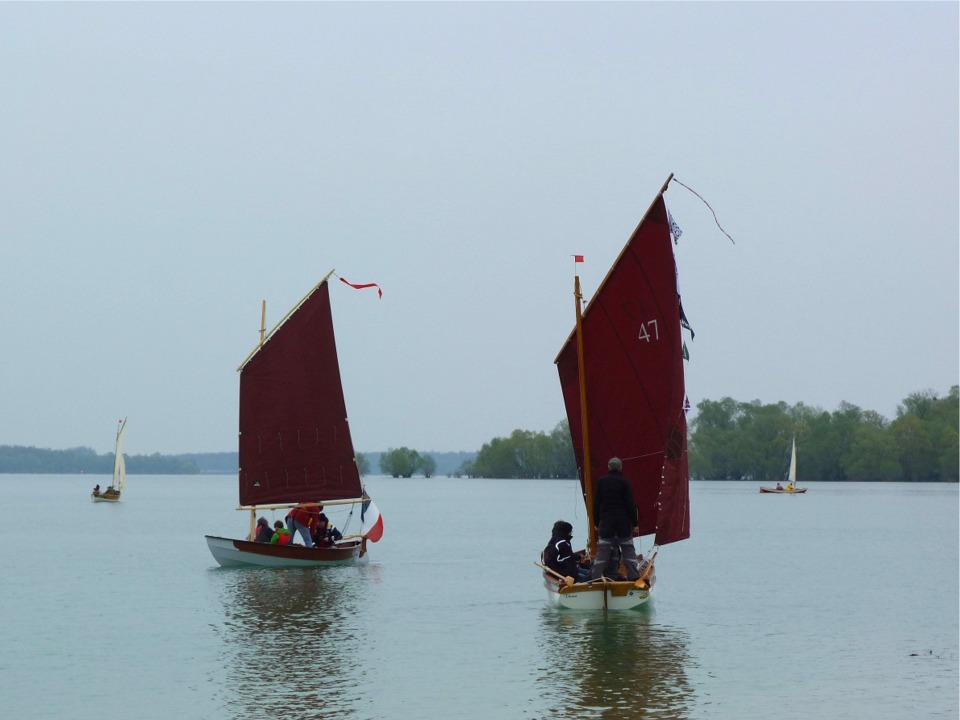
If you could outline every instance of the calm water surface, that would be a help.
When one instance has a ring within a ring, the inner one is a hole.
[[[249,517],[237,511],[233,477],[131,477],[121,504],[91,503],[88,490],[105,476],[6,476],[1,504],[8,531],[1,550],[0,718],[228,720],[252,717],[374,719],[699,718],[958,718],[958,485],[853,484],[813,486],[805,496],[761,495],[748,483],[693,483],[691,540],[660,548],[655,601],[645,610],[610,615],[548,610],[534,561],[558,518],[574,523],[575,541],[585,539],[585,520],[573,481],[528,481],[370,478],[367,485],[384,515],[386,532],[365,566],[319,570],[233,570],[216,567],[203,534],[241,535]]]

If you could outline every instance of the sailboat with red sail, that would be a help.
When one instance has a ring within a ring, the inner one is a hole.
[[[261,327],[261,343],[240,366],[238,509],[250,511],[250,533],[244,540],[207,535],[208,548],[221,566],[300,567],[351,565],[366,557],[367,540],[376,542],[382,533],[382,520],[364,488],[355,456],[347,416],[333,327],[328,281],[332,272],[317,285],[266,335]],[[352,506],[341,540],[327,547],[254,542],[254,530],[258,511],[317,506]],[[359,507],[359,532],[349,535],[349,525]]]
[[[663,195],[673,178],[671,173],[587,306],[583,309],[579,278],[575,276],[576,324],[556,360],[588,521],[589,536],[588,557],[595,557],[597,541],[592,501],[594,480],[606,473],[609,458],[621,458],[623,475],[630,480],[638,511],[640,536],[653,535],[653,547],[641,564],[641,579],[623,581],[618,573],[585,583],[562,577],[543,566],[543,582],[551,605],[576,609],[630,609],[647,603],[656,580],[653,562],[659,547],[690,537],[689,482],[682,326],[688,325],[681,306],[671,235],[671,225]]]

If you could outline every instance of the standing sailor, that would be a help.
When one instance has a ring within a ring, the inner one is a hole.
[[[593,515],[597,520],[597,533],[598,537],[597,554],[591,570],[591,579],[595,580],[604,576],[611,577],[618,575],[618,560],[622,559],[629,580],[637,580],[640,574],[637,556],[632,537],[639,536],[639,527],[637,509],[630,481],[622,475],[622,461],[614,456],[608,462],[609,473],[598,480],[593,499]],[[617,555],[613,554],[616,547],[619,551]]]

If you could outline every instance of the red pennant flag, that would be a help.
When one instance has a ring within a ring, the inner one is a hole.
[[[378,290],[378,294],[381,299],[382,297],[382,291],[379,286],[375,283],[361,284],[354,284],[349,282],[340,276],[340,280],[349,286],[358,289],[362,289],[372,287],[376,287]]]
[[[584,256],[582,255],[574,255],[575,263],[583,263],[584,261]]]

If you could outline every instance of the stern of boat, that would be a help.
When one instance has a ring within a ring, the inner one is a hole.
[[[570,586],[561,586],[560,582],[548,574],[543,572],[543,581],[547,594],[548,603],[551,607],[575,610],[627,610],[639,607],[647,603],[650,599],[652,586],[655,581],[655,576],[648,577],[649,587],[645,587],[646,582],[630,581],[600,580],[574,584]]]

